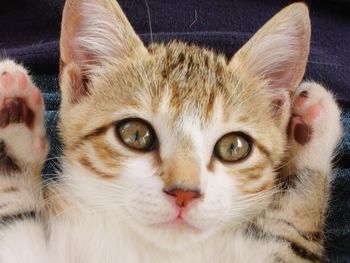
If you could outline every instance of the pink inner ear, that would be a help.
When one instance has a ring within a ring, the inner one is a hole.
[[[80,57],[77,53],[78,49],[74,46],[78,33],[81,28],[82,16],[82,11],[81,13],[83,1],[67,0],[66,1],[62,17],[62,19],[60,45],[61,60],[64,62],[64,65],[68,65],[72,62],[79,65]]]
[[[69,76],[71,85],[70,98],[70,103],[78,103],[84,97],[89,94],[88,86],[87,85],[89,81],[88,77],[86,73],[86,67],[91,64],[93,60],[92,55],[90,55],[81,48],[73,41],[74,37],[73,35],[71,38],[66,37],[61,39],[61,56],[62,64],[61,71],[65,67],[67,67],[67,75]]]
[[[291,90],[297,87],[293,87],[293,78],[295,74],[297,74],[293,68],[290,64],[286,65],[281,65],[281,67],[278,72],[273,73],[269,76],[268,77],[270,80],[271,87],[276,89],[280,89]]]
[[[92,61],[92,57],[91,55],[89,56],[87,52],[86,52],[73,41],[75,37],[76,36],[72,36],[69,38],[61,39],[61,58],[63,62],[67,65],[71,63],[73,63],[82,67],[86,65]]]

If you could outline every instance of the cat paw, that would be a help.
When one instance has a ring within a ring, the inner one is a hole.
[[[41,94],[38,88],[32,82],[25,69],[11,61],[7,60],[0,63],[0,139],[2,162],[4,166],[11,162],[17,166],[36,164],[42,162],[46,156],[48,148],[48,144],[45,137],[44,116],[44,107]],[[3,162],[6,158],[6,163]]]
[[[289,140],[293,159],[297,165],[308,166],[312,166],[312,168],[318,168],[319,166],[328,165],[331,163],[333,153],[341,137],[342,131],[340,117],[340,111],[335,100],[330,92],[320,85],[313,82],[304,82],[299,87],[292,104],[292,114],[289,127]]]

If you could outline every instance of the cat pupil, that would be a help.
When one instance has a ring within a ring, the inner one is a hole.
[[[238,154],[237,153],[237,149],[238,147],[237,142],[235,143],[231,143],[231,144],[228,150],[228,154],[233,156],[234,155]]]
[[[139,140],[140,138],[139,132],[137,129],[136,132],[135,132],[133,141],[135,142]]]

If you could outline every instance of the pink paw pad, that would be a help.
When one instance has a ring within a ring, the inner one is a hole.
[[[15,77],[19,78],[18,79],[18,83],[20,87],[20,88],[25,89],[28,87],[28,83],[27,76],[23,73],[18,71],[18,72],[15,73]]]
[[[4,128],[10,124],[15,123],[25,123],[28,128],[32,128],[35,120],[35,116],[42,113],[42,98],[39,89],[33,85],[26,74],[18,70],[11,73],[5,72],[0,75],[0,128]]]
[[[307,111],[307,118],[311,121],[313,121],[317,119],[321,114],[322,110],[322,106],[316,104],[316,105],[311,106]]]
[[[0,81],[1,83],[4,88],[10,88],[13,83],[13,79],[11,75],[12,74],[7,73],[9,72],[4,72],[0,77]]]
[[[45,152],[47,149],[48,144],[47,143],[45,138],[37,138],[35,142],[36,148],[38,150],[41,152]]]
[[[303,121],[302,117],[298,116],[293,116],[290,123],[289,132],[290,133],[289,136],[293,138],[294,138],[295,141],[302,145],[303,145],[310,141],[312,136],[312,128]]]
[[[26,104],[22,99],[18,98],[8,98],[7,100],[6,98],[4,103],[0,108],[0,128],[4,128],[11,123],[25,123],[30,129],[33,125],[34,119],[34,113]]]
[[[36,88],[34,88],[33,93],[33,95],[34,101],[37,106],[41,106],[42,104],[42,100],[40,91]]]
[[[298,144],[304,145],[311,140],[313,131],[312,127],[315,122],[322,114],[323,109],[320,104],[307,105],[309,98],[308,92],[303,90],[297,97],[294,102],[293,107],[293,112],[289,127],[289,136],[295,140]]]

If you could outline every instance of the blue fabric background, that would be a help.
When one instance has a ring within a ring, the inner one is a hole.
[[[345,136],[336,159],[337,171],[333,186],[333,194],[327,222],[327,254],[330,262],[350,262],[350,87],[350,17],[348,13],[350,6],[346,1],[316,1],[308,1],[313,28],[311,48],[306,77],[317,80],[323,83],[334,91],[343,109],[342,120],[344,124]],[[59,51],[58,46],[61,10],[63,6],[63,0],[14,0],[1,3],[0,14],[0,56],[15,58],[30,68],[35,77],[35,81],[43,92],[46,106],[47,127],[48,133],[51,139],[52,151],[44,171],[45,178],[52,178],[55,169],[59,169],[58,160],[54,157],[59,155],[60,147],[57,135],[56,124],[58,116],[57,110],[59,105],[59,92],[57,75],[58,71]],[[260,1],[256,0],[185,0],[181,1],[163,0],[148,0],[151,17],[154,41],[168,41],[172,39],[178,39],[211,48],[230,56],[242,46],[257,29],[281,8],[294,1],[286,0],[275,1],[271,0]],[[119,0],[120,4],[137,32],[145,43],[150,43],[149,25],[145,0]]]

